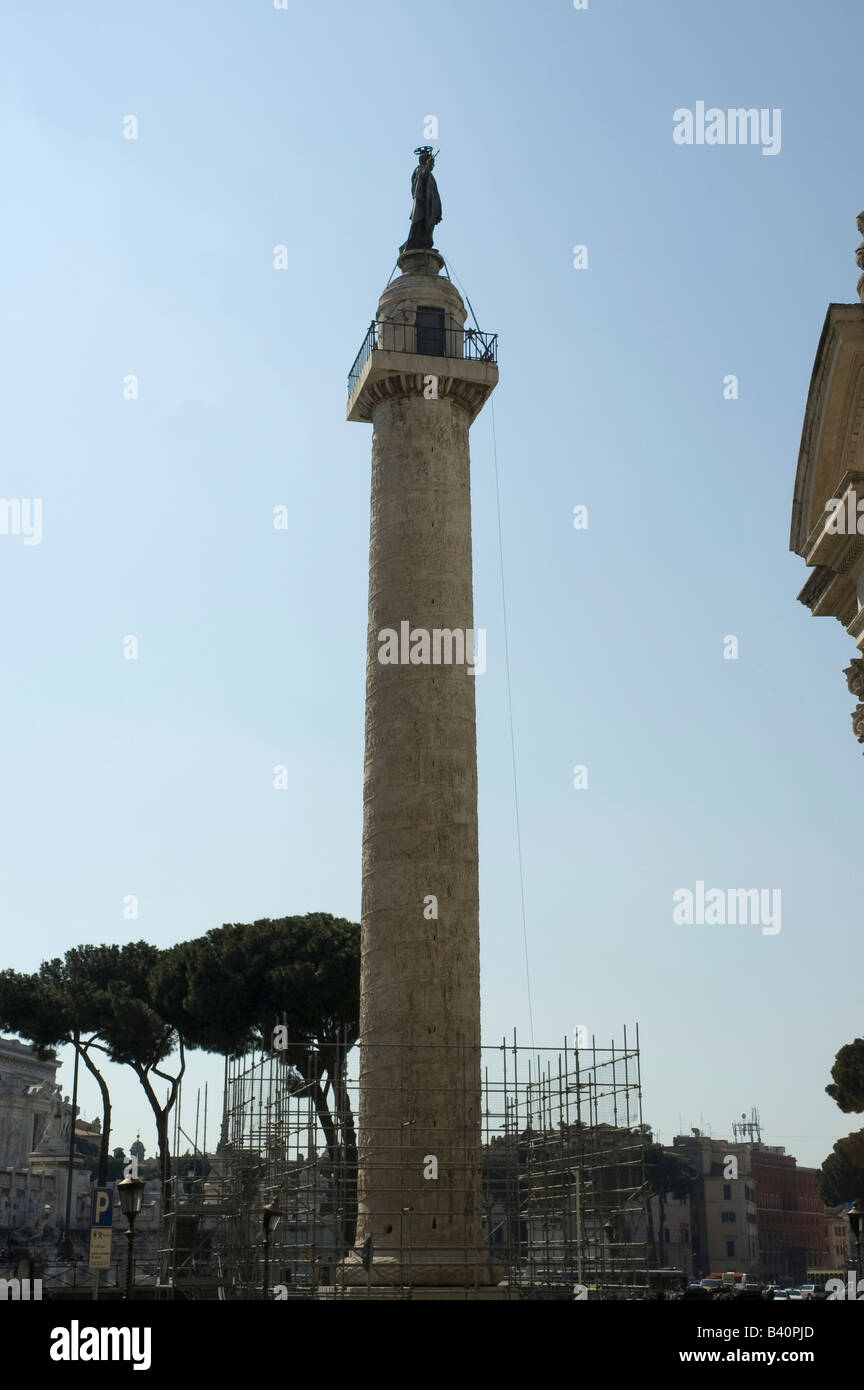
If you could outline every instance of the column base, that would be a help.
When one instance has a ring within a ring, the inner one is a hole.
[[[433,248],[408,248],[407,244],[401,248],[397,263],[403,274],[438,276],[445,263],[443,258],[438,251]]]
[[[408,1261],[404,1252],[393,1255],[375,1254],[370,1273],[363,1266],[359,1256],[351,1255],[337,1271],[334,1282],[337,1287],[365,1289],[370,1285],[373,1291],[383,1289],[402,1290],[406,1288],[413,1290],[442,1288],[467,1293],[481,1289],[493,1289],[505,1276],[505,1272],[491,1264],[483,1251],[469,1252],[469,1259],[459,1260],[456,1251],[413,1251]]]
[[[335,1297],[336,1301],[362,1301],[366,1299],[374,1301],[508,1301],[519,1296],[506,1285],[471,1288],[459,1286],[412,1287],[403,1289],[394,1287],[378,1286],[373,1285],[367,1294],[366,1288],[352,1287],[321,1291],[324,1297]]]

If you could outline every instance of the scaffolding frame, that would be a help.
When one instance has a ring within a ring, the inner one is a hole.
[[[501,1298],[631,1297],[647,1289],[648,1259],[644,1151],[648,1138],[642,1116],[641,1067],[637,1026],[634,1043],[599,1047],[594,1037],[586,1048],[569,1039],[556,1049],[519,1045],[517,1037],[467,1053],[464,1045],[453,1043],[453,1084],[469,1076],[480,1052],[483,1233]],[[344,1088],[321,1087],[325,1067],[316,1065],[316,1049],[309,1049],[301,1074],[276,1052],[256,1052],[226,1062],[221,1139],[214,1155],[198,1149],[197,1118],[193,1154],[202,1160],[201,1175],[174,1175],[171,1211],[164,1221],[161,1288],[168,1297],[262,1299],[316,1298],[338,1300],[359,1295],[339,1276],[351,1252],[357,1165],[344,1110],[357,1114],[360,1044],[344,1050]],[[400,1193],[393,1202],[394,1241],[406,1266],[411,1263],[410,1212]],[[379,1286],[373,1263],[359,1296],[411,1299],[411,1286]],[[476,1288],[476,1251],[464,1250],[464,1297],[470,1299]],[[275,1230],[263,1235],[263,1208],[274,1204],[281,1215]],[[322,1128],[321,1095],[336,1127]],[[183,1135],[180,1096],[175,1123],[175,1146]],[[400,1088],[405,1089],[406,1048],[401,1047]],[[452,1190],[454,1207],[461,1200],[458,1184]]]

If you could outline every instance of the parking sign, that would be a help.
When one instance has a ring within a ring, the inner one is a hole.
[[[111,1229],[113,1224],[113,1189],[95,1186],[92,1191],[91,1200],[91,1228],[104,1228]]]

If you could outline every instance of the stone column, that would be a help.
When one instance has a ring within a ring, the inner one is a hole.
[[[388,325],[352,393],[348,418],[372,420],[373,433],[363,852],[358,1248],[370,1236],[374,1245],[373,1283],[458,1286],[491,1282],[482,1229],[477,795],[474,655],[469,426],[498,379],[495,365],[463,358],[464,305],[450,282],[439,277],[442,259],[429,251],[402,254],[402,276],[382,295],[377,320]],[[417,356],[414,323],[418,307],[443,311],[445,356]]]

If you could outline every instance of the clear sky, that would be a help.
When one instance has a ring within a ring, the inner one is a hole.
[[[483,329],[500,333],[501,382],[494,396],[535,1043],[555,1045],[579,1023],[604,1042],[640,1022],[645,1116],[664,1141],[694,1124],[726,1137],[740,1112],[758,1106],[766,1139],[815,1164],[856,1124],[823,1094],[836,1048],[860,1034],[860,813],[864,771],[842,670],[856,651],[841,627],[795,603],[808,571],[787,549],[792,490],[808,381],[827,303],[855,301],[855,218],[863,204],[859,5],[850,0],[594,1],[581,12],[569,0],[291,1],[160,0],[137,6],[6,0],[0,37],[3,497],[43,499],[42,544],[0,535],[2,790],[0,805],[2,964],[29,971],[74,943],[140,938],[167,945],[227,922],[319,910],[359,918],[370,427],[345,423],[345,379],[408,229],[410,176],[427,115],[436,116],[444,219],[435,239],[466,288]],[[487,671],[478,681],[484,1039],[530,1038],[515,835],[490,408],[471,430],[476,622],[488,631]],[[782,890],[782,930],[674,924],[672,894],[696,886]],[[781,149],[675,144],[674,111],[705,106],[781,109]],[[114,1076],[116,1143],[156,1138],[138,1082]],[[218,1060],[193,1059],[184,1125],[194,1118],[194,1086],[222,1075]],[[81,1090],[85,1115],[99,1113],[89,1079]],[[588,766],[588,790],[573,789],[574,765]],[[739,377],[739,399],[723,399],[726,375]],[[289,790],[273,789],[275,766],[287,766]],[[126,895],[138,897],[138,921],[123,919]],[[574,245],[588,247],[588,268],[574,270]],[[124,660],[124,637],[138,637],[138,660]],[[273,268],[274,246],[288,247],[288,269]],[[578,504],[589,507],[587,531],[571,524]],[[288,507],[288,530],[272,528],[277,505]],[[738,638],[738,660],[723,659],[725,637]],[[123,399],[127,376],[138,377],[138,400]]]

